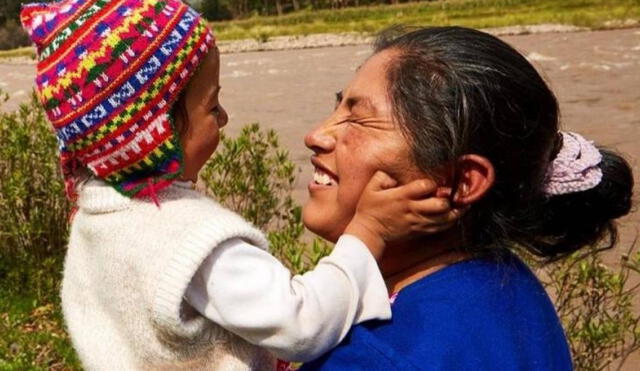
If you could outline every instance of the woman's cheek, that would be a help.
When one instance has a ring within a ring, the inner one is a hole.
[[[379,161],[375,143],[368,143],[365,137],[355,134],[345,140],[342,146],[338,147],[337,153],[339,176],[340,180],[339,185],[338,201],[350,218],[354,215],[357,204],[364,189],[371,178],[379,168]]]

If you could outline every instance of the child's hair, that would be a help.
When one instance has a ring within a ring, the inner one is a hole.
[[[169,113],[173,121],[176,134],[180,139],[182,138],[188,128],[189,124],[189,116],[188,111],[186,105],[186,89],[181,92],[181,93],[176,100]]]
[[[382,32],[375,45],[375,53],[391,49],[399,53],[388,67],[389,94],[395,119],[410,143],[413,158],[418,167],[429,174],[446,163],[454,163],[461,155],[473,153],[481,155],[490,160],[496,171],[496,182],[485,197],[471,207],[461,223],[465,248],[476,253],[497,253],[507,248],[520,247],[541,257],[556,258],[608,238],[609,248],[616,243],[616,229],[613,220],[628,213],[631,207],[633,180],[631,168],[624,159],[612,151],[601,149],[603,178],[599,185],[586,191],[553,196],[544,193],[542,187],[548,167],[560,148],[558,103],[554,95],[532,65],[512,47],[492,35],[475,30],[457,27],[434,27],[411,30],[395,28]]]

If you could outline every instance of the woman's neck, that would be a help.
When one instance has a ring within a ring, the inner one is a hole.
[[[390,293],[396,293],[405,287],[447,266],[469,258],[469,254],[456,249],[458,245],[456,239],[446,235],[429,236],[416,240],[406,240],[386,247],[385,253],[380,262],[380,268]]]

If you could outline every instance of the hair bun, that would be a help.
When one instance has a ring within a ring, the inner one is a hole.
[[[539,254],[548,257],[553,257],[575,251],[584,246],[594,244],[601,240],[608,238],[611,246],[617,237],[614,220],[628,214],[631,210],[634,181],[631,166],[623,157],[609,150],[601,149],[602,161],[599,165],[603,173],[602,180],[596,187],[585,191],[553,196],[548,197],[548,201],[542,206],[545,219],[540,235]]]
[[[602,157],[602,161],[600,165],[603,173],[603,177],[599,186],[595,188],[594,202],[599,201],[601,205],[602,216],[606,218],[613,219],[619,218],[626,215],[630,212],[632,205],[633,188],[634,182],[631,168],[628,162],[616,153],[606,150],[601,149]]]

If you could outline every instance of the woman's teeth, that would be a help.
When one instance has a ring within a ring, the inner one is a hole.
[[[313,179],[315,183],[322,185],[335,185],[335,183],[331,177],[320,169],[316,168],[314,172]]]

